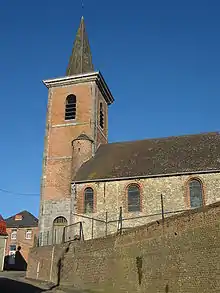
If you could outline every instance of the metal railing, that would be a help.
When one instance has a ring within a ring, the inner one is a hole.
[[[107,211],[106,211],[102,218],[97,218],[87,215],[74,213],[73,215],[77,221],[77,222],[67,226],[63,227],[62,231],[57,231],[53,229],[52,231],[48,231],[43,234],[42,233],[39,235],[38,244],[40,246],[58,244],[78,240],[82,241],[90,239],[105,237],[112,234],[121,234],[125,231],[132,228],[147,224],[153,221],[160,220],[164,221],[167,216],[173,215],[189,211],[189,209],[176,210],[170,211],[164,211],[164,204],[163,195],[161,195],[161,201],[160,199],[161,208],[160,212],[144,215],[140,215],[124,218],[123,215],[123,211],[122,207],[120,207],[118,216],[111,220]]]

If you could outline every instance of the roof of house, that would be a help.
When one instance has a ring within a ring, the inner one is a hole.
[[[8,228],[31,227],[37,227],[38,225],[38,220],[35,216],[28,212],[29,211],[24,210],[24,211],[17,213],[17,214],[10,217],[6,219],[5,219],[7,227]],[[21,216],[23,217],[19,220],[15,220],[16,216]]]
[[[126,142],[113,143],[102,145],[98,148],[95,156],[81,166],[74,179],[75,182],[80,181],[89,181],[101,179],[108,179],[144,176],[159,176],[169,174],[184,173],[220,170],[220,136],[219,132],[212,132],[193,135],[176,136],[172,137]]]

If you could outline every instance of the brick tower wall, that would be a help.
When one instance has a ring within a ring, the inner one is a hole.
[[[74,161],[72,161],[73,148],[72,147],[72,140],[76,138],[83,132],[94,140],[91,157],[101,143],[107,143],[108,125],[107,108],[107,104],[97,86],[95,81],[87,82],[57,87],[53,87],[49,89],[46,129],[41,188],[41,198],[39,222],[40,232],[47,233],[52,228],[54,219],[59,216],[64,216],[67,220],[68,224],[72,224],[71,213],[71,190],[72,172],[74,168]],[[66,97],[73,93],[76,97],[76,119],[72,120],[65,120],[65,107]],[[102,102],[104,111],[104,127],[102,130],[99,125],[99,117],[100,113],[99,108],[100,102]]]

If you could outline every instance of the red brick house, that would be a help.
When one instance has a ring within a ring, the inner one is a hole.
[[[10,267],[11,268],[20,269],[25,269],[27,265],[28,259],[29,249],[34,246],[34,242],[38,234],[38,219],[33,215],[27,211],[23,211],[6,219],[5,219],[7,227],[6,229],[8,236],[6,247],[6,253],[7,259],[6,268]],[[18,255],[19,260],[19,264],[15,264],[16,262],[16,255]]]

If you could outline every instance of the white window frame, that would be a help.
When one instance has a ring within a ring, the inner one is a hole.
[[[28,240],[32,239],[32,230],[31,229],[27,229],[25,234],[25,238]]]
[[[11,236],[11,240],[16,240],[17,238],[17,231],[15,228],[13,231],[12,229]]]

